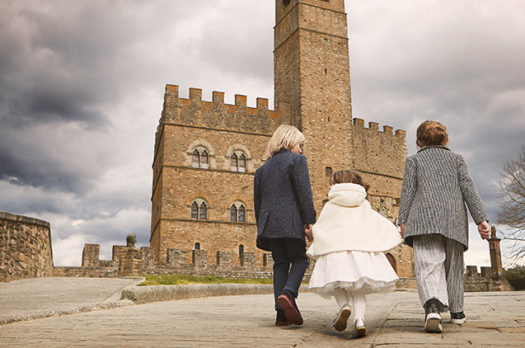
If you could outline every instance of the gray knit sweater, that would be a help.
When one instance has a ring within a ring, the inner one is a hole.
[[[434,234],[440,234],[447,238],[455,240],[462,244],[467,251],[468,247],[468,225],[466,204],[476,224],[489,219],[480,197],[468,173],[466,164],[462,156],[451,151],[445,146],[428,146],[421,149],[415,154],[406,159],[399,214],[399,224],[406,224],[405,242],[412,247],[412,237],[417,235]]]

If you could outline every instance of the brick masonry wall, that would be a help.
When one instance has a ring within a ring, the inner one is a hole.
[[[160,161],[158,178],[154,185],[154,192],[152,198],[152,227],[151,244],[157,251],[158,258],[165,260],[167,248],[192,249],[196,242],[212,245],[211,252],[231,248],[234,244],[236,250],[241,244],[248,248],[254,247],[256,233],[253,209],[253,173],[262,163],[263,151],[270,136],[262,134],[247,134],[241,132],[188,127],[177,125],[165,125],[162,145],[164,156]],[[191,205],[194,199],[204,201],[208,208],[207,221],[197,221],[195,226],[191,224]],[[195,148],[205,148],[209,155],[209,169],[192,168],[192,153]],[[246,223],[230,223],[230,208],[233,203],[243,204],[246,210]],[[246,172],[236,172],[231,170],[231,154],[235,151],[242,151],[246,157]],[[155,163],[154,168],[159,164]]]
[[[4,212],[0,212],[0,281],[9,281],[18,279],[51,276],[53,273],[53,264],[52,249],[50,231],[50,224],[44,221]]]
[[[103,278],[116,278],[121,276],[118,271],[117,267],[106,267],[101,266],[97,267],[55,267],[53,271],[53,277],[80,277]]]

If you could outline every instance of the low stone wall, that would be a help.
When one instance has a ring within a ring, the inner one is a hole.
[[[53,273],[53,277],[80,277],[103,278],[115,278],[120,277],[117,267],[55,267]]]
[[[122,291],[121,300],[130,300],[136,303],[145,303],[163,301],[167,301],[200,297],[221,296],[228,296],[254,294],[273,294],[273,285],[259,284],[192,284],[190,285],[176,285],[172,286],[168,285],[154,286],[140,286],[130,287]]]
[[[467,266],[465,276],[465,292],[474,292],[497,291],[510,291],[514,290],[510,283],[501,275],[494,271],[493,267],[486,267],[484,266],[480,268],[480,273],[477,272],[477,266]]]
[[[53,261],[50,228],[50,223],[36,219],[4,212],[0,212],[0,281],[9,281],[26,278],[53,276]]]
[[[152,247],[143,247],[139,249],[133,246],[113,245],[113,255],[111,260],[99,260],[99,254],[100,248],[98,244],[85,244],[82,260],[83,267],[61,267],[55,269],[54,276],[83,277],[107,277],[132,276],[150,274],[176,274],[202,276],[214,276],[238,279],[243,278],[264,278],[271,279],[273,275],[273,262],[271,253],[262,254],[262,262],[256,260],[254,252],[244,252],[239,257],[235,257],[232,251],[218,251],[209,255],[207,251],[201,249],[191,250],[167,249],[166,259],[157,261],[155,251]],[[484,291],[509,291],[513,289],[504,278],[496,274],[491,267],[481,267],[481,273],[477,272],[477,266],[467,266],[465,277],[465,292]],[[396,285],[399,289],[408,288],[417,288],[416,277],[401,277]],[[314,267],[315,262],[310,259],[310,264],[305,273],[304,281],[308,282]],[[186,262],[191,254],[191,263]]]

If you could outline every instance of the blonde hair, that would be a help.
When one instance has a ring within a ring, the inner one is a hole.
[[[420,146],[441,145],[446,145],[448,142],[448,134],[445,126],[436,121],[428,120],[419,125],[417,132],[417,140]]]
[[[358,172],[350,170],[340,170],[333,173],[330,179],[330,185],[333,185],[341,183],[352,183],[357,184],[365,188],[365,191],[368,192],[369,186],[368,184],[364,182],[361,176]]]
[[[282,124],[274,132],[272,136],[267,145],[264,157],[269,158],[278,152],[283,148],[290,149],[297,144],[301,144],[305,142],[306,139],[303,133],[302,133],[295,127],[290,125],[286,125]]]

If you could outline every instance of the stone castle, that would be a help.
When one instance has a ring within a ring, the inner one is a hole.
[[[154,249],[158,263],[168,263],[169,251],[175,249],[188,251],[187,263],[194,250],[205,250],[214,256],[221,250],[230,251],[239,264],[245,253],[255,253],[255,265],[264,265],[264,253],[255,247],[256,229],[253,207],[253,174],[264,161],[263,154],[266,144],[277,126],[284,123],[295,125],[308,138],[303,150],[308,161],[316,210],[320,212],[329,188],[329,177],[333,171],[349,168],[359,171],[370,185],[369,200],[374,208],[394,222],[397,217],[406,152],[405,132],[385,125],[381,131],[377,123],[369,122],[366,128],[363,119],[352,118],[347,19],[343,0],[276,0],[276,24],[274,30],[274,50],[275,110],[268,110],[268,99],[258,98],[256,108],[246,107],[246,96],[235,95],[235,105],[224,104],[224,92],[213,92],[212,101],[203,101],[201,89],[190,88],[188,99],[180,98],[177,85],[166,85],[163,109],[156,134],[153,169],[152,214],[150,245]],[[388,257],[400,276],[413,277],[412,255],[409,247],[401,246],[389,252]]]
[[[395,223],[397,216],[406,152],[405,132],[371,122],[366,126],[362,119],[352,117],[347,26],[344,0],[276,0],[276,17],[274,50],[275,110],[269,110],[267,99],[257,98],[257,107],[247,107],[246,96],[235,95],[235,105],[224,104],[224,92],[213,92],[212,101],[203,101],[201,89],[190,88],[188,99],[180,98],[178,86],[169,84],[165,89],[163,109],[155,137],[153,169],[151,234],[149,247],[136,248],[132,237],[128,238],[127,245],[114,245],[112,260],[99,260],[100,244],[85,244],[81,267],[53,267],[50,228],[47,222],[0,212],[0,281],[42,276],[68,276],[111,277],[152,273],[214,275],[232,277],[272,277],[272,255],[255,248],[256,228],[253,207],[253,177],[256,169],[264,163],[263,153],[267,142],[278,125],[285,123],[295,125],[305,134],[307,141],[303,149],[308,161],[316,210],[320,212],[329,188],[329,178],[333,171],[350,168],[359,171],[370,185],[368,198],[373,208]],[[467,267],[466,291],[507,290],[502,274],[499,242],[494,231],[489,243],[492,267],[482,268],[481,276],[471,265]],[[388,252],[387,256],[401,279],[398,285],[402,287],[414,287],[412,250],[404,244]],[[312,264],[306,274],[307,280]]]

